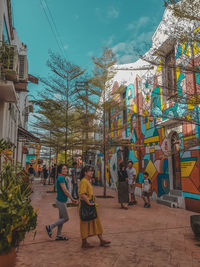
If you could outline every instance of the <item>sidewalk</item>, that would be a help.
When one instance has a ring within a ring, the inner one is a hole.
[[[87,250],[81,249],[81,243],[79,229],[79,222],[78,211],[76,207],[72,207],[68,208],[70,219],[63,227],[63,232],[71,239],[68,241],[54,241],[55,233],[52,240],[48,237],[45,231],[45,225],[54,222],[58,217],[57,209],[51,205],[55,203],[56,193],[47,193],[48,190],[52,190],[52,186],[43,186],[39,181],[35,181],[33,188],[32,202],[35,208],[39,208],[38,217],[38,223],[36,235],[34,240],[34,233],[28,233],[24,242],[20,245],[18,253],[16,267],[30,266],[39,267],[50,267],[54,266],[59,267],[67,266],[80,267],[122,267],[132,267],[136,266],[153,267],[167,267],[171,266],[196,267],[200,267],[200,242],[196,241],[190,227],[190,215],[195,213],[179,209],[174,209],[163,206],[153,202],[150,209],[143,208],[143,202],[139,197],[137,206],[130,207],[129,210],[121,210],[117,201],[117,195],[115,191],[111,190],[107,191],[108,195],[114,196],[114,198],[108,199],[104,199],[98,198],[99,210],[100,217],[104,228],[104,238],[112,241],[111,246],[107,248],[99,246],[98,240],[95,236],[88,240],[97,247]],[[103,188],[95,187],[94,191],[97,196],[103,194]]]

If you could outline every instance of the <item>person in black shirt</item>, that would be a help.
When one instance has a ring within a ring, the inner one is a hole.
[[[28,169],[29,179],[31,183],[33,182],[34,178],[34,173],[35,171],[33,167],[32,166],[31,164],[30,167]]]
[[[43,185],[46,185],[46,181],[48,177],[48,171],[46,167],[46,165],[44,165],[43,168],[42,172],[43,170]]]
[[[128,175],[126,171],[125,165],[122,161],[122,163],[120,163],[118,174],[118,183],[119,181],[118,188],[118,200],[121,205],[121,208],[126,209],[128,209],[129,196],[128,189]]]

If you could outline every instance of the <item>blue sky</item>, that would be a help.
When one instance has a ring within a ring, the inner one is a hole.
[[[129,63],[134,62],[137,58],[137,53],[134,47],[141,48],[145,42],[150,43],[152,36],[162,17],[164,11],[163,0],[72,0],[46,0],[48,6],[53,16],[63,47],[64,52],[67,58],[74,63],[92,69],[91,56],[101,56],[102,46],[108,46],[112,48],[117,55],[120,63]],[[20,40],[27,44],[28,48],[29,74],[38,75],[45,77],[49,74],[46,64],[49,48],[53,51],[61,53],[46,17],[44,11],[48,12],[48,8],[43,1],[43,8],[40,0],[12,0],[12,5],[14,17],[14,25],[17,30]],[[38,88],[33,89],[38,91]]]

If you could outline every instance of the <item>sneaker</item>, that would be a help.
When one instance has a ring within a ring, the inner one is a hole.
[[[146,208],[148,204],[146,202],[144,205],[144,208]]]
[[[137,201],[134,201],[132,202],[134,206],[135,205],[137,204]]]
[[[150,208],[151,206],[151,204],[147,204],[147,208]]]
[[[133,205],[133,203],[131,202],[129,202],[128,205],[129,206]]]
[[[52,233],[50,225],[47,225],[46,228],[47,233],[50,238],[52,237]]]
[[[68,241],[70,239],[64,236],[56,236],[56,239],[54,240],[59,241]]]

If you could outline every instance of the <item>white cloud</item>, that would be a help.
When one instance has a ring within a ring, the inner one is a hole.
[[[127,29],[130,30],[138,30],[148,24],[146,23],[149,23],[150,19],[149,17],[143,16],[144,17],[140,17],[138,21],[133,21],[132,23],[128,24]]]
[[[154,32],[152,31],[148,31],[150,32],[142,32],[139,34],[135,33],[135,34],[133,37],[133,39],[125,42],[121,42],[112,47],[114,53],[116,54],[118,61],[118,63],[124,64],[127,63],[131,63],[135,61],[148,50],[150,45],[151,45],[151,39]]]
[[[110,18],[118,18],[119,14],[119,10],[117,8],[113,7],[109,7],[107,11],[107,16]]]
[[[114,7],[110,7],[102,9],[97,7],[96,9],[95,7],[95,12],[97,17],[103,22],[106,23],[111,19],[115,19],[119,17],[119,11],[118,9]]]
[[[112,45],[115,38],[115,37],[116,36],[112,35],[110,36],[109,37],[109,38],[103,42],[104,45],[109,47],[110,46]]]
[[[77,13],[74,17],[75,20],[78,20],[79,19],[79,15]]]
[[[93,51],[89,51],[87,54],[87,56],[92,57],[94,56],[94,52]]]

